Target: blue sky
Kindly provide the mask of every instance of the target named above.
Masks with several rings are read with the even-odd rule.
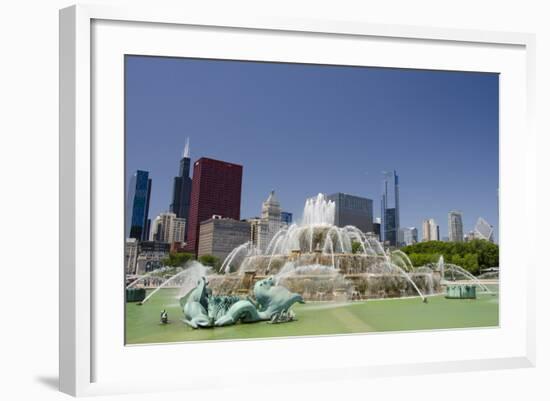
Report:
[[[396,169],[400,177],[401,226],[416,226],[421,231],[422,219],[433,217],[438,222],[442,236],[447,236],[447,212],[452,209],[462,210],[465,233],[472,229],[479,215],[498,228],[498,74],[248,62],[131,56],[126,57],[126,171],[128,178],[137,168],[149,171],[153,182],[150,211],[152,217],[168,209],[171,199],[173,177],[176,173],[186,137],[190,137],[192,161],[204,156],[244,165],[241,217],[259,216],[262,202],[271,190],[275,190],[283,209],[294,213],[295,219],[301,215],[305,198],[320,193],[344,192],[373,199],[375,216],[379,217],[382,185],[382,171]]]

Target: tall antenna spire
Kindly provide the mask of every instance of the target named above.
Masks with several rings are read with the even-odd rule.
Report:
[[[183,158],[190,158],[190,152],[189,137],[187,137],[183,153]]]

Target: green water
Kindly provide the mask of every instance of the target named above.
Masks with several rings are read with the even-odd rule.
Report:
[[[418,298],[377,300],[349,303],[309,303],[293,306],[298,321],[280,324],[263,322],[208,329],[193,329],[181,322],[182,312],[177,299],[177,290],[163,288],[146,303],[140,306],[134,303],[126,303],[126,343],[133,344],[192,341],[208,340],[241,339],[276,337],[395,331],[498,326],[499,307],[498,296],[481,294],[474,300],[446,299],[442,296],[429,297],[426,305]],[[168,312],[169,324],[160,324],[160,313],[164,308]]]

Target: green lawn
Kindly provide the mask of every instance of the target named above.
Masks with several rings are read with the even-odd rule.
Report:
[[[271,324],[263,322],[208,329],[192,329],[180,321],[183,315],[176,296],[177,290],[163,289],[142,306],[132,303],[126,303],[126,343],[133,344],[212,340],[336,334],[389,331],[498,326],[499,307],[497,295],[479,295],[477,300],[452,300],[439,296],[430,297],[426,305],[418,298],[375,300],[342,304],[332,303],[307,303],[303,305],[295,305],[293,309],[297,317],[297,321],[280,324]],[[161,309],[167,309],[170,323],[165,325],[159,323]]]

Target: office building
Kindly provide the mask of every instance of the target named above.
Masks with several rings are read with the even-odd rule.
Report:
[[[250,224],[250,241],[257,250],[265,251],[274,236],[280,229],[289,224],[283,221],[281,206],[275,195],[275,191],[271,191],[267,199],[262,204],[262,210],[261,217],[247,220]],[[285,217],[288,221],[292,221],[292,213],[287,213]]]
[[[281,214],[281,206],[275,195],[275,191],[271,191],[267,199],[262,204],[262,210],[261,219],[264,227],[260,246],[260,250],[265,250],[273,237],[282,227]]]
[[[373,232],[367,232],[369,233],[365,233],[365,237],[370,240],[373,240],[380,241],[379,234],[377,234]]]
[[[373,233],[375,234],[375,238],[379,241],[381,241],[381,218],[377,217],[378,218],[375,218],[373,225]]]
[[[190,157],[189,138],[187,138],[185,146],[180,163],[178,176],[174,177],[172,197],[172,201],[170,205],[170,211],[175,214],[177,218],[188,220],[189,210],[192,186],[192,180],[190,177]]]
[[[188,251],[197,254],[199,246],[200,223],[204,221],[210,219],[215,215],[240,221],[241,192],[243,167],[240,165],[208,158],[201,158],[194,163],[192,186],[187,235]]]
[[[397,246],[397,238],[400,226],[399,183],[399,179],[395,169],[392,173],[388,172],[384,173],[381,204],[381,241],[390,246]]]
[[[463,230],[462,213],[459,211],[453,210],[448,213],[448,230],[449,234],[448,239],[451,242],[463,242],[464,235]]]
[[[148,221],[149,205],[152,182],[147,171],[137,170],[131,177],[128,190],[126,205],[126,217],[125,238],[134,238],[138,240],[147,240],[149,235],[148,228]]]
[[[263,232],[265,228],[261,218],[257,217],[245,220],[250,224],[250,236],[249,241],[255,248],[259,250],[261,249]]]
[[[125,270],[126,274],[135,274],[136,272],[137,261],[138,253],[138,241],[134,238],[127,238],[125,244]]]
[[[397,212],[395,208],[386,208],[385,212],[384,223],[382,233],[384,239],[383,243],[390,246],[397,246],[397,235],[399,231],[396,225],[396,219],[397,221],[396,214]]]
[[[469,231],[468,233],[464,235],[464,240],[465,242],[469,242],[475,239],[476,239],[475,232],[476,231]]]
[[[439,241],[439,227],[436,222],[435,219],[431,218],[423,221],[423,234],[422,241]]]
[[[354,226],[361,230],[363,232],[373,232],[373,202],[371,199],[343,193],[337,193],[326,196],[327,200],[335,201],[335,209],[334,224],[339,227],[344,227],[349,225]]]
[[[418,232],[417,228],[413,227],[404,227],[399,230],[399,246],[405,246],[412,245],[418,242]]]
[[[148,239],[149,239],[150,235],[151,223],[151,219],[149,218],[147,218],[145,226],[145,229],[143,234],[143,238]]]
[[[185,252],[184,247],[185,243],[183,242],[175,241],[170,244],[170,254],[179,253],[183,253]]]
[[[176,214],[171,212],[165,212],[156,217],[151,228],[150,240],[168,243],[178,242],[180,243],[184,242],[185,228],[185,219],[176,217]]]
[[[169,256],[170,244],[164,242],[152,241],[143,241],[138,243],[138,253],[135,274],[143,274],[157,269],[163,266],[163,260]]]
[[[479,217],[476,223],[474,230],[474,235],[476,239],[481,239],[489,241],[494,243],[494,230],[493,226],[489,224],[486,220],[481,217]]]
[[[281,211],[281,221],[283,224],[288,226],[292,224],[293,220],[293,214],[290,212]]]
[[[200,226],[197,256],[210,255],[216,256],[222,262],[233,249],[249,241],[251,232],[250,223],[245,221],[241,221],[229,218],[222,218],[218,215],[205,221],[201,222]]]

